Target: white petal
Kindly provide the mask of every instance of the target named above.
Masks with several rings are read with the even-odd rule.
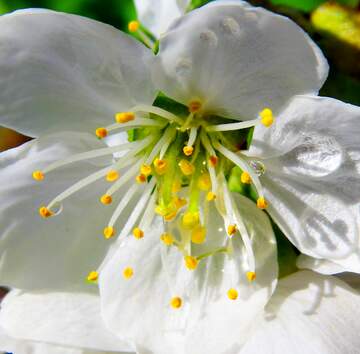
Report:
[[[359,240],[359,222],[355,213],[336,193],[330,190],[326,193],[314,187],[305,178],[292,179],[285,175],[277,175],[269,171],[261,178],[265,191],[265,195],[269,203],[268,211],[274,220],[289,239],[301,252],[313,257],[334,261],[348,257],[357,249]]]
[[[131,347],[117,338],[105,329],[100,314],[100,298],[96,295],[77,293],[35,292],[24,292],[16,291],[11,293],[3,300],[0,315],[0,324],[6,332],[8,336],[21,340],[29,340],[64,346],[76,347],[85,349],[107,351],[131,351]]]
[[[170,24],[177,18],[184,14],[190,0],[135,0],[136,9],[140,22],[146,26],[154,35],[159,36],[166,31]]]
[[[151,83],[148,63],[152,56],[151,52],[135,40],[112,27],[83,17],[44,10],[23,10],[0,18],[0,124],[7,126],[31,136],[62,130],[92,131],[97,127],[110,124],[113,120],[114,113],[128,109],[136,103],[152,103],[155,92]]]
[[[360,254],[359,249],[357,249],[347,257],[337,260],[332,261],[310,257],[303,254],[299,255],[296,263],[298,268],[303,269],[309,269],[325,275],[337,274],[345,272],[351,272],[360,273],[360,261],[359,263]]]
[[[162,223],[154,225],[142,240],[135,240],[132,236],[126,239],[102,270],[100,277],[100,291],[104,318],[109,328],[122,338],[134,340],[139,351],[152,352],[159,354],[172,353],[224,353],[231,349],[233,345],[240,345],[244,338],[239,338],[238,334],[249,329],[253,318],[262,310],[271,295],[276,282],[277,274],[276,246],[274,236],[269,222],[265,214],[259,211],[252,202],[243,197],[239,196],[237,200],[251,233],[257,265],[257,280],[251,284],[247,281],[245,273],[248,269],[241,239],[238,234],[233,240],[235,258],[231,260],[222,253],[200,261],[198,268],[192,272],[188,271],[183,264],[183,256],[175,247],[167,248],[158,241],[163,230]],[[207,239],[224,237],[224,230],[218,230],[223,221],[219,214],[211,214],[211,221],[215,227],[209,229]],[[175,296],[180,296],[183,300],[183,306],[176,310],[170,307],[170,299]],[[239,298],[235,301],[230,301],[225,293],[233,286],[239,290]],[[122,279],[122,271],[127,265],[134,268],[134,276],[129,280]],[[228,327],[227,323],[235,321],[235,325]]]
[[[322,85],[327,75],[328,66],[321,52],[303,30],[290,20],[261,8],[254,8],[243,2],[217,1],[192,12],[174,22],[167,33],[160,41],[160,50],[155,62],[154,79],[160,89],[169,96],[185,104],[195,98],[204,100],[205,110],[221,115],[242,120],[254,119],[263,108],[270,107],[277,113],[293,95],[304,93],[316,93]]]
[[[303,354],[316,354],[323,353],[330,354],[357,353],[360,345],[360,339],[359,335],[360,325],[358,319],[360,315],[360,298],[359,293],[354,291],[343,282],[333,277],[327,277],[303,270],[279,281],[278,287],[268,306],[268,312],[266,318],[260,319],[254,325],[254,333],[240,354],[276,354],[280,353]]]
[[[45,288],[72,289],[79,287],[85,289],[93,288],[85,280],[88,273],[96,269],[103,259],[111,242],[101,235],[112,210],[102,205],[98,200],[108,186],[108,182],[103,179],[79,191],[64,201],[62,213],[49,219],[42,219],[38,213],[39,207],[48,203],[53,198],[79,180],[102,168],[99,163],[104,163],[108,160],[89,160],[72,164],[47,174],[42,182],[32,180],[32,172],[43,168],[53,162],[73,154],[104,147],[98,139],[86,133],[61,133],[31,141],[15,149],[9,150],[1,154],[0,165],[0,222],[2,226],[0,242],[0,283],[8,286],[29,289]]]
[[[360,132],[360,108],[329,98],[298,96],[277,119],[273,125],[267,130],[260,126],[255,129],[253,146],[248,155],[262,158],[267,170],[261,180],[265,188],[265,194],[270,202],[269,212],[289,238],[301,252],[313,257],[335,262],[349,271],[360,271],[359,243],[360,155],[358,139]]]

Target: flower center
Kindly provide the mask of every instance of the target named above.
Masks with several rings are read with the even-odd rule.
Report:
[[[120,239],[131,233],[139,242],[146,237],[155,215],[163,217],[166,232],[158,236],[165,247],[176,247],[183,257],[185,266],[190,272],[195,272],[200,262],[209,257],[219,253],[232,257],[232,237],[241,237],[246,251],[247,278],[251,283],[256,277],[256,266],[249,233],[229,190],[226,177],[232,167],[237,166],[241,169],[241,183],[253,186],[258,194],[257,205],[260,209],[265,209],[267,204],[255,165],[262,163],[248,160],[241,152],[241,144],[246,143],[246,132],[259,124],[269,127],[273,122],[273,116],[270,108],[265,108],[255,120],[236,122],[210,115],[203,111],[202,100],[194,99],[181,112],[174,113],[155,104],[151,106],[139,105],[126,112],[120,112],[115,115],[115,123],[108,126],[98,128],[95,133],[100,140],[115,132],[127,131],[130,141],[113,146],[77,154],[47,166],[44,170],[33,172],[33,178],[41,182],[48,173],[67,164],[126,151],[120,158],[115,158],[112,164],[88,176],[71,186],[39,209],[40,215],[45,218],[51,217],[61,212],[63,201],[71,195],[99,179],[103,179],[112,184],[100,198],[100,202],[109,208],[113,201],[113,197],[125,184],[129,186],[104,228],[103,234],[106,239],[111,239],[117,234],[116,229],[121,226]],[[209,203],[214,203],[222,216],[225,230],[221,246],[202,253],[194,254],[192,244],[201,245],[206,243],[209,238],[213,237],[209,228]],[[118,225],[118,219],[139,193],[141,195],[125,225]],[[176,296],[170,301],[173,308],[181,308],[182,299]],[[134,270],[128,266],[123,273],[125,279],[130,280],[134,275]],[[236,301],[237,293],[235,286],[228,291],[228,298]],[[99,273],[92,271],[88,277],[88,281],[96,281]],[[176,235],[169,231],[174,223],[179,231]]]

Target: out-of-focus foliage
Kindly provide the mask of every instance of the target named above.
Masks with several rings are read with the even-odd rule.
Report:
[[[326,0],[270,0],[271,4],[279,6],[280,5],[285,6],[305,12],[310,12],[316,9],[317,7],[326,2]],[[359,0],[338,0],[337,3],[341,4],[346,6],[355,7],[359,4]]]
[[[27,137],[12,130],[6,128],[0,127],[0,152],[17,146],[29,140],[31,139]]]

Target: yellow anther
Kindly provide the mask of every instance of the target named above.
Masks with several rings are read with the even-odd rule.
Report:
[[[193,100],[189,102],[188,107],[190,113],[195,113],[201,110],[202,106],[202,102],[199,100]]]
[[[182,305],[182,299],[179,297],[173,297],[170,302],[171,307],[175,309],[179,309]]]
[[[206,197],[207,201],[212,201],[216,199],[216,194],[210,191],[211,192],[208,192]]]
[[[169,246],[173,244],[174,242],[174,237],[169,233],[164,233],[160,236],[160,240],[166,245]]]
[[[185,266],[190,270],[195,270],[197,267],[199,262],[196,257],[190,256],[185,256],[184,258]]]
[[[113,227],[109,226],[107,227],[105,227],[103,231],[104,237],[107,239],[109,239],[113,237],[115,233],[115,229]]]
[[[47,218],[53,216],[54,214],[51,210],[44,206],[39,208],[39,213],[43,218]]]
[[[194,212],[188,211],[186,212],[185,212],[182,218],[182,223],[185,228],[193,229],[193,228],[199,224],[199,214],[198,212]]]
[[[99,138],[105,138],[108,134],[108,132],[106,128],[100,127],[101,128],[97,128],[95,132],[96,136]]]
[[[140,239],[144,237],[144,233],[143,230],[139,229],[141,228],[135,227],[133,230],[133,235],[136,239]]]
[[[87,279],[88,281],[92,282],[96,282],[98,280],[98,276],[99,276],[98,272],[94,271],[92,271],[88,274]]]
[[[191,237],[192,242],[196,244],[201,244],[205,242],[206,236],[206,228],[202,226],[197,226],[192,230]]]
[[[244,184],[251,184],[251,178],[249,174],[250,173],[248,173],[244,171],[243,173],[242,171],[241,178],[241,182]]]
[[[179,180],[177,180],[173,182],[172,188],[172,192],[175,193],[181,190],[181,181]]]
[[[107,173],[106,178],[106,180],[109,182],[113,182],[117,180],[119,177],[119,173],[115,170],[111,170]]]
[[[172,202],[175,207],[175,208],[179,209],[181,208],[187,204],[187,202],[185,198],[174,197],[172,201]]]
[[[259,197],[257,200],[257,207],[260,209],[266,209],[268,205],[268,204],[264,197]]]
[[[131,121],[135,119],[135,114],[132,112],[120,112],[115,115],[115,120],[116,122],[122,124],[120,123],[125,123]]]
[[[256,278],[256,273],[251,271],[250,271],[246,273],[246,276],[249,282],[251,282],[255,280]]]
[[[177,215],[177,211],[174,211],[170,212],[164,215],[163,217],[165,221],[169,221],[173,220],[176,216]]]
[[[211,181],[209,173],[205,172],[206,173],[202,173],[199,178],[197,184],[200,189],[204,191],[206,191],[210,189],[211,187]]]
[[[143,164],[140,169],[140,173],[145,176],[147,177],[147,176],[151,175],[152,171],[152,170],[151,166],[144,164]]]
[[[34,171],[32,175],[33,179],[37,181],[40,181],[44,179],[44,174],[39,170],[35,171]]]
[[[194,150],[195,149],[191,146],[184,146],[183,149],[183,153],[187,156],[191,156]]]
[[[229,236],[233,236],[237,231],[237,226],[234,224],[232,224],[228,226],[227,231],[227,232]]]
[[[129,32],[133,33],[137,31],[139,29],[140,25],[139,21],[133,20],[128,23],[128,28]]]
[[[147,181],[147,177],[143,174],[139,174],[141,175],[136,176],[136,178],[135,178],[137,183],[141,184],[146,182]]]
[[[166,173],[167,169],[167,164],[166,160],[164,160],[156,158],[153,163],[155,168],[155,170],[157,174],[162,175]]]
[[[213,156],[215,155],[209,157],[209,164],[213,167],[215,167],[217,165],[218,161],[218,160],[217,156]]]
[[[227,295],[230,300],[236,300],[238,297],[238,291],[236,289],[232,288],[228,290]]]
[[[273,114],[271,109],[267,108],[266,108],[260,112],[261,123],[266,127],[270,127],[273,124],[274,120]]]
[[[133,277],[134,273],[133,268],[129,267],[126,267],[123,271],[123,277],[127,280],[128,280]]]
[[[108,205],[112,203],[112,197],[109,195],[105,195],[107,194],[103,195],[100,199],[101,203],[105,205]]]
[[[194,173],[195,169],[194,165],[190,162],[184,159],[183,159],[179,162],[178,166],[179,165],[181,171],[184,175],[188,176]]]

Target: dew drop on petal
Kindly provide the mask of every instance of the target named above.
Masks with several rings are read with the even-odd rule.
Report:
[[[261,176],[265,173],[265,165],[261,162],[257,160],[251,160],[250,163],[250,165],[256,174],[256,175],[260,177]]]
[[[335,138],[328,136],[313,134],[305,137],[301,145],[299,145],[281,158],[289,170],[308,176],[317,177],[324,177],[337,170],[343,161],[343,150]]]
[[[177,62],[175,68],[176,75],[180,76],[184,76],[188,75],[191,71],[192,67],[192,62],[190,59],[184,58],[180,58]]]
[[[212,31],[211,30],[207,30],[200,33],[200,39],[201,41],[209,46],[214,47],[216,47],[218,43],[218,38],[216,34]]]
[[[232,34],[234,35],[239,33],[240,31],[240,27],[238,23],[234,18],[230,17],[225,17],[221,22],[221,26],[223,30],[227,33]]]

